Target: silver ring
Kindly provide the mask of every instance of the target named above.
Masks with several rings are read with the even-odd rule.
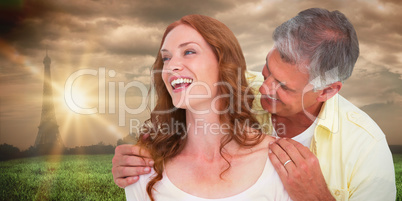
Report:
[[[289,159],[290,160],[287,160],[284,164],[285,167],[289,162],[293,161]]]

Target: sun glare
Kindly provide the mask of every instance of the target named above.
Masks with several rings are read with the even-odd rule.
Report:
[[[90,94],[83,91],[76,87],[76,88],[72,90],[72,94],[71,95],[72,99],[67,99],[65,100],[67,105],[75,105],[80,108],[84,108],[83,109],[91,107],[89,103],[90,103],[90,98],[91,100]]]
[[[55,104],[56,114],[60,128],[60,133],[63,139],[70,144],[64,144],[67,146],[89,145],[88,143],[98,143],[93,141],[98,140],[96,131],[103,130],[105,134],[115,136],[117,140],[123,135],[117,127],[116,129],[116,124],[107,119],[107,115],[103,115],[99,114],[99,109],[98,80],[89,78],[77,79],[72,85],[68,95],[70,97],[66,97],[65,88],[65,82],[59,85],[55,79],[53,82],[54,100]],[[90,109],[97,112],[90,114],[84,113]],[[70,108],[74,105],[74,109]],[[71,142],[75,143],[71,145]]]
[[[102,96],[99,93],[99,77],[90,75],[80,77],[72,84],[68,99],[65,94],[66,84],[66,80],[75,72],[77,72],[77,68],[73,68],[74,64],[63,64],[57,62],[61,60],[68,60],[68,54],[64,57],[57,57],[55,53],[48,54],[52,59],[51,72],[53,99],[57,123],[59,127],[60,134],[67,147],[71,147],[83,145],[88,145],[88,143],[97,143],[99,131],[106,135],[112,135],[117,139],[121,138],[125,133],[124,128],[119,127],[112,117],[107,113],[99,111],[101,101],[105,102],[106,106],[110,107],[108,100],[99,100]],[[44,74],[43,73],[43,66],[42,62],[32,63],[29,58],[9,54],[5,55],[12,61],[19,64],[24,65],[26,71],[32,74],[34,78],[39,82],[38,86],[42,87],[36,97],[30,96],[29,100],[37,100],[37,107],[42,107]],[[0,40],[0,54],[7,50],[11,50],[6,52],[18,52],[11,45]],[[79,66],[86,66],[88,58],[83,56]],[[88,111],[89,108],[96,112],[90,114],[86,114],[81,111]],[[68,106],[74,105],[79,110],[73,110]],[[40,115],[34,121],[39,122]],[[95,140],[90,141],[91,138],[95,138]],[[91,49],[84,51],[91,52]],[[113,143],[112,140],[106,143]]]

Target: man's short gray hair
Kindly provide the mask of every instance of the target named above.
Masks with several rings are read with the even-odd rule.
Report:
[[[321,88],[338,81],[343,81],[350,77],[359,54],[359,46],[357,36],[354,28],[345,15],[338,11],[329,12],[328,10],[317,8],[312,8],[301,12],[296,16],[276,28],[273,34],[273,38],[275,42],[275,47],[279,52],[283,61],[297,65],[301,71],[308,71],[310,82],[316,89]]]

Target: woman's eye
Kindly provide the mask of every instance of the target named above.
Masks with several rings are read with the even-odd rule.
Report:
[[[185,55],[195,54],[197,52],[188,50],[186,52],[185,50]]]
[[[171,59],[167,57],[163,57],[162,59],[164,63],[165,62]]]

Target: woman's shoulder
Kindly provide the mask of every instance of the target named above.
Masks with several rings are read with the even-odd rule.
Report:
[[[256,152],[261,152],[268,153],[268,149],[269,143],[275,141],[275,138],[271,136],[266,134],[262,134],[262,138],[260,143],[254,146],[253,149]]]
[[[268,157],[268,149],[269,143],[275,141],[275,138],[269,135],[265,134],[250,134],[249,132],[249,135],[253,135],[255,136],[250,136],[250,138],[257,137],[259,142],[257,144],[250,146],[244,146],[238,151],[236,155],[240,157],[239,159],[241,159],[247,161],[251,161],[256,160],[265,161]]]
[[[268,134],[261,134],[264,136],[262,142],[262,143],[267,145],[271,142],[275,141],[276,139],[276,138]]]
[[[139,180],[133,184],[129,185],[130,186],[125,187],[126,200],[149,200],[149,198],[147,194],[146,187],[151,178],[155,173],[154,169],[152,168],[150,173],[148,174],[141,175],[139,176]]]
[[[271,142],[275,141],[275,137],[272,136],[264,133],[261,133],[261,131],[250,127],[247,127],[245,131],[250,139],[258,139],[260,142],[253,147],[255,149],[266,147],[267,148],[270,142]]]

